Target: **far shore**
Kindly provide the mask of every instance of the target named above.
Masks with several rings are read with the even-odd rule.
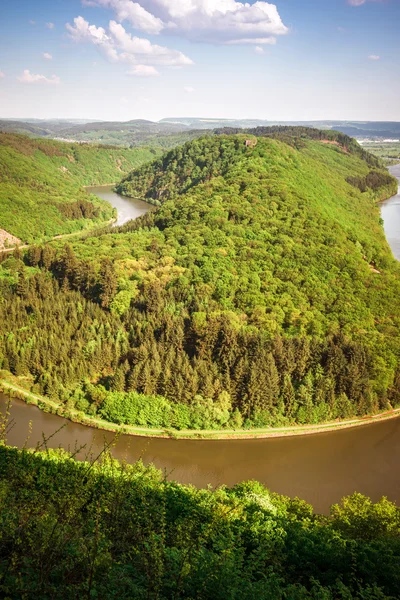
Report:
[[[264,439],[312,435],[364,426],[400,417],[400,408],[390,410],[374,415],[312,425],[299,425],[275,428],[224,430],[179,430],[162,428],[158,429],[112,423],[105,420],[87,415],[75,409],[68,409],[48,398],[33,393],[3,378],[0,382],[0,392],[7,394],[11,397],[15,397],[48,412],[82,425],[102,430],[138,437],[145,437],[202,440]]]
[[[73,232],[54,236],[50,239],[42,242],[38,241],[34,243],[30,244],[16,245],[12,247],[3,249],[0,248],[0,254],[9,253],[14,252],[17,248],[20,250],[26,250],[32,246],[50,243],[62,239],[66,239],[76,237],[83,236],[88,233],[91,233],[97,229],[101,229],[110,225],[111,225],[117,221],[117,217],[114,217],[102,223],[97,223],[87,228]]]
[[[85,189],[93,188],[96,187],[96,188],[101,187],[111,187],[116,186],[118,182],[113,182],[115,183],[98,184],[94,184],[82,186]]]

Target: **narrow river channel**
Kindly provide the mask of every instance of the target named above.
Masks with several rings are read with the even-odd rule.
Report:
[[[137,199],[129,198],[123,196],[113,191],[113,186],[91,186],[85,188],[88,192],[97,196],[109,202],[113,207],[117,209],[117,219],[114,225],[122,225],[130,220],[135,219],[149,211],[151,207],[148,203]]]
[[[214,441],[161,439],[120,436],[112,452],[118,458],[132,463],[141,457],[146,464],[152,462],[171,478],[201,487],[233,484],[248,479],[259,480],[273,491],[290,496],[297,496],[311,503],[318,512],[327,512],[331,504],[356,491],[368,495],[375,501],[384,495],[400,504],[400,479],[397,474],[400,461],[400,418],[351,429],[304,436],[273,439]],[[53,436],[46,442],[49,447],[61,447],[72,450],[80,448],[79,456],[84,457],[87,453],[96,455],[106,442],[110,442],[114,435],[67,421],[54,415],[44,413],[37,408],[15,399],[11,406],[10,427],[7,440],[10,445],[33,447],[45,437]],[[400,260],[400,194],[382,204],[382,216],[385,222],[385,231],[395,256]],[[109,188],[101,187],[95,193],[111,202],[118,209],[121,198]],[[139,216],[137,202],[132,200],[132,213],[129,208],[130,200],[124,199],[125,221]],[[0,394],[0,407],[3,412],[8,399]],[[400,165],[390,169],[400,179]]]
[[[400,187],[397,195],[386,201],[381,204],[381,214],[384,224],[385,234],[394,255],[396,259],[400,261]],[[389,168],[392,175],[396,177],[400,184],[400,164],[399,164]]]

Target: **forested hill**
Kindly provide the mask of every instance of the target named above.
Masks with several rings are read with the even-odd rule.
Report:
[[[136,198],[141,198],[156,205],[172,197],[186,192],[191,188],[216,176],[224,175],[228,169],[243,158],[246,148],[243,137],[238,136],[228,141],[204,137],[172,150],[165,154],[157,160],[142,167],[132,172],[116,186],[117,192]]]
[[[209,136],[187,143],[183,146],[173,149],[152,163],[147,164],[129,174],[118,186],[118,192],[134,197],[144,198],[156,205],[172,196],[186,192],[193,186],[206,181],[215,176],[222,175],[236,163],[242,159],[248,148],[257,143],[257,139],[268,137],[282,141],[298,150],[305,149],[307,141],[314,140],[325,144],[336,145],[341,152],[358,157],[372,169],[382,171],[384,165],[379,159],[365,150],[352,138],[342,133],[334,131],[325,131],[304,127],[262,127],[246,130],[227,128],[213,131],[215,136],[231,136],[229,144],[225,140],[212,140]],[[385,184],[385,180],[381,178],[377,185],[371,187],[378,188]],[[243,131],[247,137],[243,137]],[[386,183],[390,183],[388,178]]]
[[[334,139],[311,139],[293,134],[282,137],[214,136],[197,140],[134,172],[122,184],[126,192],[157,200],[161,206],[145,216],[111,232],[58,247],[31,248],[22,263],[17,256],[3,261],[3,303],[0,307],[3,368],[31,383],[35,392],[48,395],[60,403],[60,413],[76,408],[115,422],[147,426],[201,429],[317,422],[371,413],[399,404],[400,358],[400,271],[385,240],[377,200],[395,193],[398,183],[371,158]]]
[[[94,222],[104,222],[112,217],[112,209],[107,203],[87,194],[80,186],[84,185],[111,183],[119,180],[123,174],[147,161],[154,159],[156,152],[147,148],[132,150],[119,148],[62,143],[48,140],[32,139],[21,135],[0,133],[0,228],[17,237],[23,242],[30,242],[86,228]]]

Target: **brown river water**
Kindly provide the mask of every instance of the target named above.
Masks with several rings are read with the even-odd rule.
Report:
[[[311,503],[318,512],[328,512],[330,505],[356,491],[369,496],[375,501],[384,495],[400,504],[400,418],[349,429],[301,436],[254,440],[182,440],[119,436],[112,451],[115,457],[131,463],[142,457],[145,463],[153,463],[171,478],[183,483],[190,483],[200,487],[226,485],[230,486],[243,480],[257,479],[273,491],[293,497],[297,496]],[[7,439],[9,445],[34,447],[46,437],[48,447],[60,447],[73,451],[79,448],[78,457],[83,458],[88,455],[96,456],[106,443],[114,440],[113,434],[70,422],[58,416],[45,413],[19,400],[13,400]],[[395,255],[400,261],[400,194],[382,204],[382,217],[385,223],[385,233]],[[95,191],[114,205],[112,189],[102,187]],[[136,218],[142,210],[135,203],[129,218]],[[0,394],[0,408],[3,412],[7,402],[6,396]],[[400,165],[390,169],[400,179]]]

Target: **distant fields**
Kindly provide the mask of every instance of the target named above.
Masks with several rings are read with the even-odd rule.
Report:
[[[400,142],[395,141],[391,142],[372,141],[370,142],[363,142],[363,147],[370,152],[376,156],[384,160],[387,165],[394,165],[400,163]]]

